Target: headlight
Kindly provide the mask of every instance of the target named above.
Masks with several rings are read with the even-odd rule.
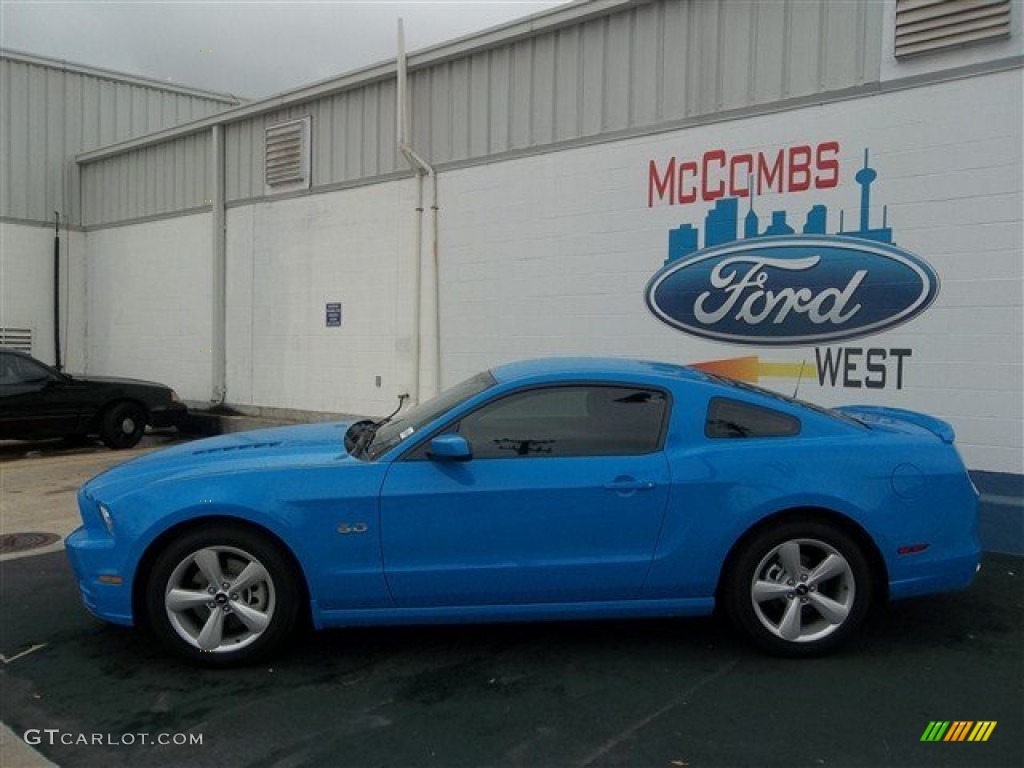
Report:
[[[114,521],[107,507],[103,504],[99,502],[98,508],[101,518],[110,535],[113,535],[114,531]]]
[[[181,399],[177,393],[172,389],[170,392],[170,399],[172,403],[182,403]]]

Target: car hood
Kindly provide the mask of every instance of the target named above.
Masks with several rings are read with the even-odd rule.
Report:
[[[107,470],[86,483],[82,492],[95,499],[109,501],[146,485],[180,479],[249,471],[279,470],[293,467],[332,464],[365,465],[363,461],[352,458],[345,449],[344,436],[352,421],[344,421],[271,428],[219,436],[191,442],[151,453]]]

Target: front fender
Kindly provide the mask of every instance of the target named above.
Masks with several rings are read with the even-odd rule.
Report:
[[[327,465],[303,468],[299,471],[211,475],[143,488],[108,505],[115,522],[114,549],[108,562],[117,563],[127,582],[135,583],[141,563],[149,562],[163,542],[178,529],[208,520],[233,520],[265,530],[280,540],[298,562],[309,593],[316,622],[320,607],[375,608],[393,605],[384,579],[380,545],[379,492],[385,469],[367,464],[364,471],[343,470]]]

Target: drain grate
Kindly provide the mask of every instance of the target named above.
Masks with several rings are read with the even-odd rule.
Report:
[[[22,533],[3,534],[0,538],[0,555],[26,551],[44,547],[59,541],[61,537],[57,534],[36,532]]]

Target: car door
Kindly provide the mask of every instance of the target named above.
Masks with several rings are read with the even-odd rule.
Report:
[[[62,377],[45,366],[23,355],[9,352],[0,352],[0,435],[13,437],[40,438],[69,435],[77,431],[83,406],[82,398],[73,386],[69,386]]]
[[[554,603],[635,599],[647,574],[666,507],[670,476],[663,446],[669,407],[668,394],[649,388],[588,384],[527,389],[493,400],[441,431],[459,434],[469,442],[474,456],[468,461],[431,460],[426,442],[390,468],[382,489],[381,512],[382,547],[388,584],[399,607]]]

